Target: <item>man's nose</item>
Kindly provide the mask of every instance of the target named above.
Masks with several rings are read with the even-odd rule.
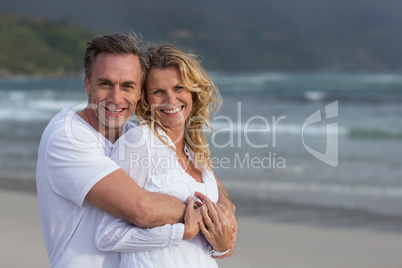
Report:
[[[122,102],[123,100],[123,98],[122,93],[120,89],[117,85],[113,87],[109,93],[109,97],[108,101],[114,104],[118,104]]]

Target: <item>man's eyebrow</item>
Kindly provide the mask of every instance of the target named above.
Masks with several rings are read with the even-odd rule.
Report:
[[[106,82],[114,84],[112,83],[115,83],[111,80],[107,78],[98,78],[97,81],[100,82]],[[125,81],[121,84],[126,85],[135,85],[136,87],[137,83],[134,81],[130,80],[126,81]]]
[[[113,82],[109,79],[105,78],[98,78],[97,81],[100,82],[107,82],[111,83]]]
[[[134,81],[128,80],[130,81],[125,81],[121,84],[126,85],[136,85],[138,84]]]

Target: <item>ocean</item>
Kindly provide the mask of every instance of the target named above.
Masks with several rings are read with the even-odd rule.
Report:
[[[209,133],[213,168],[237,203],[238,207],[244,214],[251,213],[273,218],[278,217],[291,219],[302,207],[305,215],[312,215],[309,210],[322,211],[319,215],[340,210],[356,215],[362,213],[384,217],[402,217],[402,74],[392,73],[373,74],[359,73],[265,73],[242,74],[210,73],[221,93],[223,104],[219,112],[211,121],[215,134]],[[35,178],[36,154],[41,135],[50,118],[65,106],[84,108],[86,101],[82,77],[60,79],[26,78],[13,78],[0,80],[0,160],[0,181],[16,181],[33,183]],[[333,212],[328,219],[334,220],[338,214]]]

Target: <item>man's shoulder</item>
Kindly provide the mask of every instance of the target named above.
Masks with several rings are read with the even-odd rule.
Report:
[[[48,124],[47,128],[62,128],[77,124],[82,125],[82,121],[78,115],[72,110],[68,107],[64,107],[64,108],[51,118],[51,119]]]
[[[60,143],[69,142],[67,143],[78,145],[81,147],[85,148],[89,145],[87,144],[91,144],[95,141],[101,141],[95,131],[77,115],[74,111],[67,107],[65,107],[51,119],[49,123],[43,133],[42,137],[42,141],[46,141],[48,144],[53,142]]]

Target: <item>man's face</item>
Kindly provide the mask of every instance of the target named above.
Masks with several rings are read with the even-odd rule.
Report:
[[[137,55],[128,54],[116,55],[112,54],[100,53],[96,58],[93,67],[90,80],[85,76],[85,88],[86,92],[89,97],[88,106],[93,109],[87,119],[89,124],[102,134],[108,134],[108,130],[116,130],[121,128],[129,119],[133,114],[135,110],[136,104],[140,97],[141,89],[141,67]]]

